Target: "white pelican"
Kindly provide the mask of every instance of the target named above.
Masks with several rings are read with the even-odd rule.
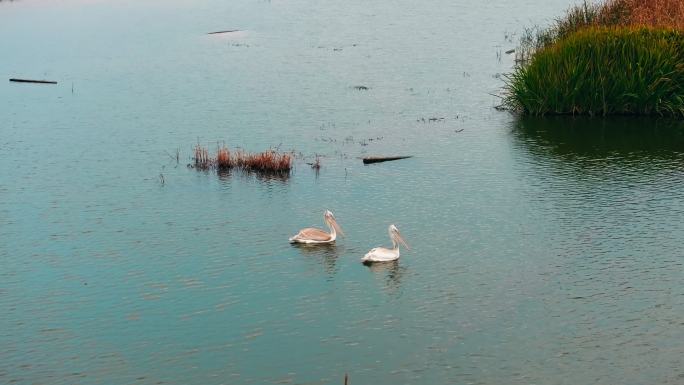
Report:
[[[306,228],[301,230],[295,235],[288,240],[292,243],[319,244],[328,244],[334,242],[336,239],[338,231],[343,236],[345,235],[337,222],[332,212],[326,210],[324,214],[324,220],[330,229],[330,233],[326,232],[323,230],[315,228]]]
[[[396,261],[400,258],[399,242],[408,249],[410,250],[410,248],[402,237],[397,227],[393,224],[389,226],[388,230],[391,241],[392,239],[393,248],[389,249],[381,247],[371,249],[361,260],[363,263]]]

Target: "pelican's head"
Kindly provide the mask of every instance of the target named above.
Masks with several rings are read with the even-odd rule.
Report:
[[[344,233],[338,223],[337,223],[335,218],[332,212],[328,210],[326,210],[324,214],[324,218],[327,224],[332,228],[338,233],[344,237]]]
[[[394,224],[391,224],[388,229],[390,238],[395,242],[397,242],[401,244],[410,250],[409,246],[403,238],[398,229]]]

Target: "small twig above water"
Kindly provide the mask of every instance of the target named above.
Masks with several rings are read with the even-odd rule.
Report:
[[[320,169],[321,168],[320,157],[317,153],[315,156],[315,161],[313,162],[309,162],[306,164],[310,165],[312,169],[316,170],[318,172]]]
[[[177,165],[179,163],[180,155],[180,148],[176,148],[175,150],[175,154],[172,154],[167,151],[164,152],[171,158],[171,159],[176,161]]]

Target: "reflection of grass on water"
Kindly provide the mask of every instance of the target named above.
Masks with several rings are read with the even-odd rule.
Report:
[[[649,118],[618,117],[595,119],[584,117],[565,118],[559,117],[522,117],[516,121],[513,133],[522,141],[538,151],[548,152],[563,157],[584,157],[590,159],[610,158],[616,161],[626,157],[634,158],[636,157],[652,161],[656,159],[684,159],[684,121],[664,118],[655,119]]]
[[[523,40],[518,53],[521,63],[507,80],[505,103],[509,108],[531,115],[558,114],[581,114],[594,115],[629,114],[684,116],[684,0],[661,0],[650,2],[631,0],[610,0],[604,4],[576,6],[549,29],[529,33]]]
[[[234,177],[241,177],[246,179],[244,180],[250,180],[254,177],[254,180],[268,184],[277,183],[284,184],[290,181],[290,173],[274,172],[252,172],[245,170],[240,170],[236,171],[231,169],[222,169],[220,168],[215,170],[219,180],[224,182],[228,182]],[[211,170],[209,169],[200,170],[208,173]]]

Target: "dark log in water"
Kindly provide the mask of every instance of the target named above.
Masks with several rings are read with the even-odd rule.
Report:
[[[211,32],[207,33],[208,34],[222,34],[227,33],[240,32],[240,30],[236,29],[234,30],[227,30]]]
[[[56,81],[38,80],[22,79],[12,78],[8,80],[11,82],[34,83],[47,84],[57,84],[57,82]]]
[[[381,162],[398,160],[403,159],[410,158],[413,156],[394,156],[392,157],[367,157],[363,158],[363,163],[366,164],[377,163]]]

